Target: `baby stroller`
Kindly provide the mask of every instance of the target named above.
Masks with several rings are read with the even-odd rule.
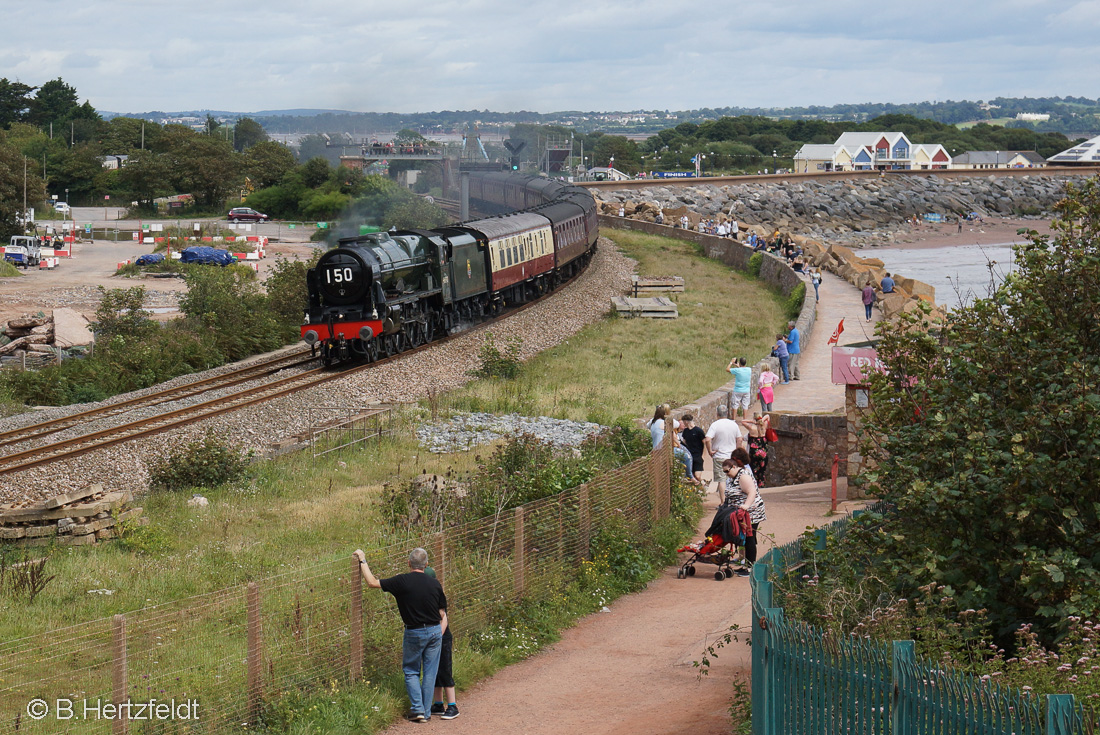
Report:
[[[753,533],[751,517],[749,513],[739,507],[724,504],[718,508],[712,522],[705,535],[704,540],[681,547],[678,551],[690,553],[691,557],[684,561],[677,573],[678,580],[696,575],[696,563],[715,564],[719,569],[713,573],[716,580],[721,581],[733,576],[734,554],[737,546],[743,546],[747,537],[751,537]]]

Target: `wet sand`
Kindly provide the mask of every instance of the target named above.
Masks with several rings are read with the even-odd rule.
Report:
[[[1049,220],[1044,220],[1009,218],[988,218],[981,222],[963,222],[962,233],[958,232],[958,223],[923,223],[912,228],[907,235],[899,235],[895,243],[881,246],[875,250],[899,248],[910,249],[937,248],[961,245],[1009,245],[1024,242],[1025,238],[1016,232],[1021,229],[1034,230],[1042,234],[1050,234]]]

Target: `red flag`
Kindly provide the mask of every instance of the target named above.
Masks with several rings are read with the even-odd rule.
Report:
[[[839,339],[840,335],[844,330],[844,319],[842,318],[837,327],[828,341],[826,345],[831,345],[838,344]]]

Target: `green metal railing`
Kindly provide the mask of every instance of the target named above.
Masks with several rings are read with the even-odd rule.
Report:
[[[783,609],[773,604],[773,580],[779,580],[805,560],[808,545],[801,539],[770,551],[752,567],[752,735],[1092,735],[1097,732],[1097,722],[1072,695],[1048,695],[1042,699],[965,674],[946,670],[937,663],[917,658],[913,641],[878,641],[856,637],[840,639],[805,622],[785,620]],[[827,537],[840,538],[846,531],[851,519],[847,517],[816,533],[816,550],[824,549]]]

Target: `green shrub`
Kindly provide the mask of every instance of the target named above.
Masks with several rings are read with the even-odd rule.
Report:
[[[484,340],[478,352],[480,366],[471,373],[476,377],[483,378],[491,378],[514,379],[519,373],[522,365],[519,358],[519,354],[522,344],[521,338],[514,336],[507,338],[502,346],[498,345],[492,332],[487,332]]]
[[[748,271],[753,277],[758,278],[760,274],[764,256],[762,253],[758,252],[750,256],[748,263]]]
[[[172,490],[182,490],[197,487],[213,487],[235,481],[247,475],[250,455],[242,455],[211,433],[207,433],[203,438],[173,449],[165,456],[155,461],[150,469],[150,484],[153,489]]]
[[[5,260],[0,260],[0,277],[14,277],[23,275],[23,273],[15,266],[11,263]]]
[[[784,310],[789,320],[797,320],[801,312],[806,292],[806,284],[801,282],[788,294],[783,303]]]

